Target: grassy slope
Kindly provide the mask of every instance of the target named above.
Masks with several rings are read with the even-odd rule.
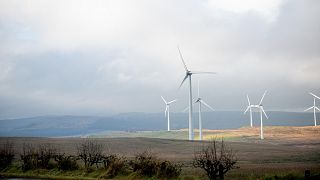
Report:
[[[246,127],[234,130],[205,130],[204,134],[206,139],[213,137],[223,137],[228,145],[237,153],[240,169],[232,170],[229,177],[252,177],[271,174],[284,174],[289,172],[293,172],[303,174],[305,169],[310,169],[314,171],[320,172],[320,127],[265,127],[265,140],[259,140],[259,128],[250,128]],[[183,175],[190,175],[199,174],[199,171],[190,168],[194,152],[198,150],[202,147],[202,142],[194,141],[178,140],[187,138],[187,130],[179,130],[181,131],[164,132],[142,132],[121,134],[120,138],[113,135],[114,138],[97,138],[99,142],[105,145],[107,151],[124,155],[128,157],[132,157],[137,153],[149,149],[160,158],[174,161],[184,163]],[[14,143],[18,152],[21,148],[23,143],[30,143],[37,144],[50,143],[58,147],[61,151],[72,154],[76,153],[75,145],[79,143],[84,139],[78,138],[10,138]],[[0,138],[0,143],[5,142],[6,138]],[[159,139],[161,138],[169,138],[167,139]]]

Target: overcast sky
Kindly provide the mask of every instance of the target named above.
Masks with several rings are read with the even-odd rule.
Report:
[[[178,44],[190,70],[216,71],[217,75],[193,75],[193,90],[196,99],[196,86],[199,79],[202,98],[217,110],[244,110],[247,104],[245,95],[249,94],[253,103],[258,102],[264,90],[269,90],[263,103],[266,110],[279,110],[300,111],[312,105],[313,100],[308,91],[320,95],[320,0],[314,0],[201,0],[144,0],[62,1],[26,1],[0,0],[0,118],[66,114],[77,115],[105,115],[124,112],[159,112],[165,110],[160,95],[170,100],[178,97],[178,102],[171,106],[171,110],[178,112],[185,108],[188,102],[188,83],[178,88],[185,74],[177,48]]]

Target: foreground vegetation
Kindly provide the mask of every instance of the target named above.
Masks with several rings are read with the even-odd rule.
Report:
[[[36,147],[32,144],[23,144],[23,147],[18,164],[12,165],[14,154],[13,144],[7,141],[0,150],[0,157],[3,163],[1,163],[2,176],[11,177],[45,178],[54,179],[68,178],[85,179],[95,178],[104,179],[122,178],[129,179],[142,179],[146,178],[157,179],[178,179],[182,170],[182,165],[166,160],[160,160],[149,151],[144,151],[141,153],[136,154],[134,158],[130,160],[126,157],[115,154],[107,154],[103,153],[104,146],[91,139],[85,139],[82,143],[77,145],[77,156],[69,155],[57,151],[55,147],[49,144],[41,144]],[[195,154],[193,166],[204,170],[210,180],[220,179],[224,179],[224,175],[230,170],[234,168],[237,161],[234,154],[231,149],[226,148],[223,141],[219,144],[215,139],[207,146],[203,146],[203,149]]]
[[[8,177],[48,178],[51,179],[67,179],[71,178],[80,179],[90,179],[92,178],[107,179],[115,178],[117,176],[121,177],[142,178],[176,179],[177,179],[181,172],[181,165],[173,163],[169,161],[162,161],[153,156],[149,151],[145,151],[136,155],[134,159],[130,160],[116,154],[103,154],[103,146],[94,140],[87,139],[77,146],[77,156],[69,155],[59,152],[55,148],[49,144],[35,146],[31,144],[24,144],[23,148],[19,161],[12,165],[14,154],[13,145],[11,142],[7,142],[0,150],[1,166],[1,175]]]

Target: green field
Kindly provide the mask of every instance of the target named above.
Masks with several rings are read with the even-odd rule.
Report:
[[[237,156],[239,169],[231,170],[225,179],[262,179],[275,175],[282,176],[291,175],[297,177],[302,177],[306,169],[311,170],[311,174],[320,174],[320,127],[265,127],[265,140],[259,140],[259,128],[250,128],[246,127],[234,130],[205,130],[204,135],[207,140],[213,137],[224,138],[227,145],[235,151]],[[205,142],[184,140],[188,135],[186,130],[177,130],[179,131],[165,132],[167,131],[122,133],[93,136],[89,138],[94,138],[105,147],[105,152],[123,155],[129,158],[133,158],[136,154],[145,150],[149,150],[160,159],[168,160],[181,163],[183,164],[182,178],[200,178],[204,176],[203,171],[192,168],[192,163],[194,152],[200,150]],[[4,143],[8,139],[14,142],[17,155],[21,150],[23,143],[41,144],[50,143],[60,150],[69,154],[76,154],[76,145],[82,142],[84,138],[0,138],[0,143]],[[70,176],[81,177],[86,177],[94,178],[99,176],[81,174],[81,172],[76,171]],[[54,171],[52,172],[42,172],[48,176],[56,175],[59,176],[69,176],[60,172]],[[13,169],[10,173],[14,173]]]

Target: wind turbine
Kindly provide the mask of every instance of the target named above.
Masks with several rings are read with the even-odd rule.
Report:
[[[252,128],[252,111],[253,105],[251,105],[250,100],[248,95],[247,96],[248,105],[247,108],[244,113],[245,115],[248,110],[249,110],[250,114],[250,125]]]
[[[264,139],[263,130],[263,113],[264,115],[268,120],[268,117],[264,110],[262,103],[263,100],[267,91],[265,91],[258,105],[251,105],[250,102],[248,95],[247,94],[247,99],[249,104],[247,108],[244,113],[246,113],[249,109],[250,111],[251,125],[252,127],[252,108],[256,108],[259,109],[260,113],[260,122],[261,120],[260,125],[261,125],[260,128],[260,138],[263,139]]]
[[[161,96],[162,99],[166,105],[165,114],[166,118],[167,116],[167,120],[168,126],[167,124],[168,128],[167,131],[170,131],[170,104],[178,100],[176,100],[176,99],[169,102],[168,102]]]
[[[180,50],[178,46],[178,49],[182,63],[183,63],[186,73],[186,74],[180,85],[180,88],[188,77],[189,81],[189,140],[193,140],[194,138],[193,126],[192,117],[193,110],[192,105],[192,87],[191,78],[192,74],[217,74],[214,72],[202,72],[190,71],[187,67],[182,55],[181,51]]]
[[[203,100],[202,99],[201,97],[200,99],[200,95],[199,80],[198,82],[198,98],[195,103],[199,103],[199,139],[201,142],[202,138],[202,123],[201,114],[201,110],[202,104],[205,105],[205,106],[213,111],[215,110]]]
[[[319,111],[320,111],[320,110],[317,106],[316,108],[316,103],[315,104],[316,100],[316,99],[320,99],[320,97],[317,96],[310,92],[309,94],[313,96],[314,100],[314,105],[311,107],[303,111],[307,111],[313,109],[314,113],[314,120],[315,126],[317,126],[316,117],[316,109]]]

